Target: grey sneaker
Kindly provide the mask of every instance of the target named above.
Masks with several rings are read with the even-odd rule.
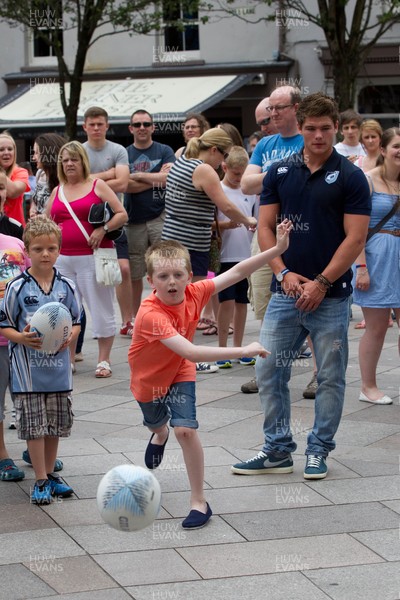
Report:
[[[316,395],[316,392],[318,388],[317,376],[318,375],[314,374],[311,380],[303,392],[303,398],[308,399],[315,399]]]
[[[258,386],[256,380],[256,378],[253,378],[253,379],[246,383],[241,386],[241,391],[244,393],[258,393]]]
[[[282,458],[278,458],[271,453],[267,453],[260,451],[255,457],[251,458],[244,462],[235,464],[236,465],[231,466],[231,471],[236,474],[247,475],[267,474],[276,473],[293,473],[293,463],[290,453]]]

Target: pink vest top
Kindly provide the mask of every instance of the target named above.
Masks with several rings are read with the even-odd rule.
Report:
[[[51,208],[51,218],[58,224],[62,231],[61,255],[73,256],[88,255],[92,254],[92,249],[90,248],[86,239],[64,204],[60,199],[58,194],[59,186]],[[94,228],[87,221],[90,208],[92,204],[98,204],[102,202],[95,192],[96,179],[92,188],[88,194],[81,198],[77,199],[70,203],[72,209],[89,235],[91,235]],[[100,245],[103,248],[113,248],[113,242],[105,237],[104,237]]]

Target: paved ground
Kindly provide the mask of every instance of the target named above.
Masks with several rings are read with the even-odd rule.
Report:
[[[379,368],[379,380],[383,390],[395,399],[392,406],[372,406],[358,401],[359,379],[357,355],[360,332],[353,330],[360,314],[356,309],[350,328],[350,360],[344,414],[336,439],[338,447],[329,460],[329,475],[324,481],[306,482],[303,477],[305,438],[313,418],[313,401],[303,400],[301,392],[310,377],[312,366],[308,360],[294,369],[291,385],[292,399],[292,426],[298,445],[294,474],[247,477],[230,474],[230,464],[251,456],[262,446],[260,397],[240,393],[240,385],[253,376],[253,368],[236,365],[233,369],[198,378],[198,415],[206,462],[205,485],[214,516],[206,528],[188,533],[179,526],[188,509],[188,484],[181,452],[172,435],[163,465],[156,472],[162,488],[162,511],[154,525],[140,532],[127,534],[115,531],[101,522],[95,499],[98,481],[113,466],[125,463],[143,464],[143,454],[149,437],[129,390],[129,371],[126,359],[129,339],[117,337],[113,356],[114,376],[107,380],[94,379],[96,342],[88,340],[84,348],[85,361],[77,365],[74,399],[75,421],[71,438],[61,442],[59,455],[65,461],[63,475],[76,492],[74,497],[42,508],[29,504],[28,495],[34,472],[27,466],[25,480],[19,484],[0,482],[0,598],[5,600],[61,597],[66,600],[153,600],[164,599],[187,600],[266,600],[394,600],[400,598],[400,567],[399,523],[400,505],[399,472],[400,415],[399,398],[400,369],[397,348],[398,328],[389,329]],[[14,431],[6,431],[6,439],[12,458],[20,459],[24,447]],[[250,312],[246,340],[257,339],[258,327]],[[216,343],[216,339],[197,335],[197,342]]]

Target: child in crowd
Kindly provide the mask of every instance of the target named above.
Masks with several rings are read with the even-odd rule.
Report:
[[[360,141],[360,129],[362,121],[362,117],[358,113],[351,109],[348,109],[340,114],[340,122],[339,124],[340,132],[343,137],[343,141],[338,143],[334,147],[338,153],[349,158],[353,163],[361,156],[365,156],[366,153]]]
[[[219,292],[218,331],[219,347],[227,347],[230,323],[233,319],[233,345],[237,347],[242,345],[247,315],[248,293],[248,280],[245,278]],[[224,173],[224,178],[221,183],[222,189],[231,202],[244,214],[250,217],[254,215],[256,195],[243,195],[240,187],[242,176],[248,164],[248,155],[243,147],[233,146],[226,160],[222,165]],[[238,263],[251,256],[251,241],[254,234],[240,224],[229,220],[222,212],[218,210],[218,221],[222,239],[220,258],[221,266],[220,273],[226,272]],[[216,362],[219,368],[232,368],[232,360],[225,358]],[[255,357],[244,356],[239,358],[240,364],[255,365]]]
[[[4,297],[4,292],[7,282],[14,278],[30,266],[30,262],[24,251],[24,245],[20,238],[11,236],[11,232],[19,233],[18,225],[12,223],[9,229],[9,218],[5,216],[0,221],[0,298]],[[9,367],[8,340],[0,334],[0,450],[0,480],[5,481],[19,481],[23,479],[25,475],[23,471],[18,468],[9,456],[4,443],[4,429],[3,425],[5,408],[5,397],[7,388],[9,384]],[[0,214],[2,215],[3,207],[6,197],[6,190],[7,178],[4,170],[0,167]],[[6,234],[2,233],[4,228]],[[22,225],[21,227],[21,237],[22,235]]]
[[[152,294],[142,302],[135,321],[133,336],[128,356],[131,373],[131,390],[138,402],[144,416],[144,423],[152,433],[145,455],[145,464],[150,470],[159,467],[169,435],[168,420],[174,429],[176,437],[182,449],[191,489],[191,510],[181,525],[188,530],[204,526],[213,514],[204,497],[203,487],[204,475],[204,460],[202,446],[197,433],[195,379],[196,381],[196,361],[218,360],[227,356],[231,358],[259,355],[265,358],[268,352],[257,342],[241,347],[224,348],[193,345],[192,340],[203,308],[212,295],[243,279],[266,262],[283,253],[288,246],[291,223],[287,219],[277,227],[277,245],[271,249],[241,262],[228,271],[212,279],[206,279],[191,283],[192,272],[189,254],[186,248],[175,240],[165,240],[153,245],[146,253],[147,278],[153,290]]]
[[[35,472],[36,481],[31,492],[31,502],[39,504],[49,504],[54,496],[69,497],[74,491],[53,472],[60,437],[69,437],[73,420],[71,404],[72,377],[69,346],[78,336],[80,328],[79,322],[80,306],[76,297],[74,283],[62,276],[54,267],[61,245],[61,230],[52,220],[42,215],[27,224],[23,237],[26,253],[31,260],[31,267],[8,283],[1,306],[0,317],[1,332],[9,341],[9,351],[11,366],[11,390],[16,408],[18,437],[27,441],[30,458]],[[62,302],[71,312],[73,327],[72,334],[52,360],[40,350],[42,341],[35,332],[31,332],[29,322],[36,309],[50,302]]]

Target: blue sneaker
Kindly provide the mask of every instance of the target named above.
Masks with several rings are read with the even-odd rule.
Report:
[[[67,497],[71,496],[74,492],[72,488],[65,483],[61,478],[56,475],[52,474],[48,474],[48,480],[50,485],[52,496]]]
[[[253,357],[243,357],[239,359],[239,363],[242,365],[246,365],[250,366],[255,365],[256,361],[257,360]]]
[[[33,488],[31,492],[31,502],[35,504],[50,504],[52,501],[52,493],[50,484],[49,480],[39,480],[35,482],[35,483]]]
[[[325,457],[318,455],[307,455],[306,466],[304,472],[304,478],[313,480],[314,479],[321,479],[325,478],[328,472],[328,469],[326,464]]]
[[[293,462],[290,454],[280,458],[277,457],[271,453],[267,453],[260,451],[255,457],[251,458],[244,462],[235,464],[230,468],[233,473],[244,475],[252,475],[278,473],[293,473]]]
[[[32,466],[32,465],[30,457],[29,452],[27,449],[23,451],[22,455],[22,459],[28,464]],[[54,468],[54,472],[62,471],[63,467],[63,463],[60,459],[56,458]]]
[[[232,368],[232,361],[228,359],[224,360],[220,360],[215,362],[215,363],[219,368],[224,369]]]

